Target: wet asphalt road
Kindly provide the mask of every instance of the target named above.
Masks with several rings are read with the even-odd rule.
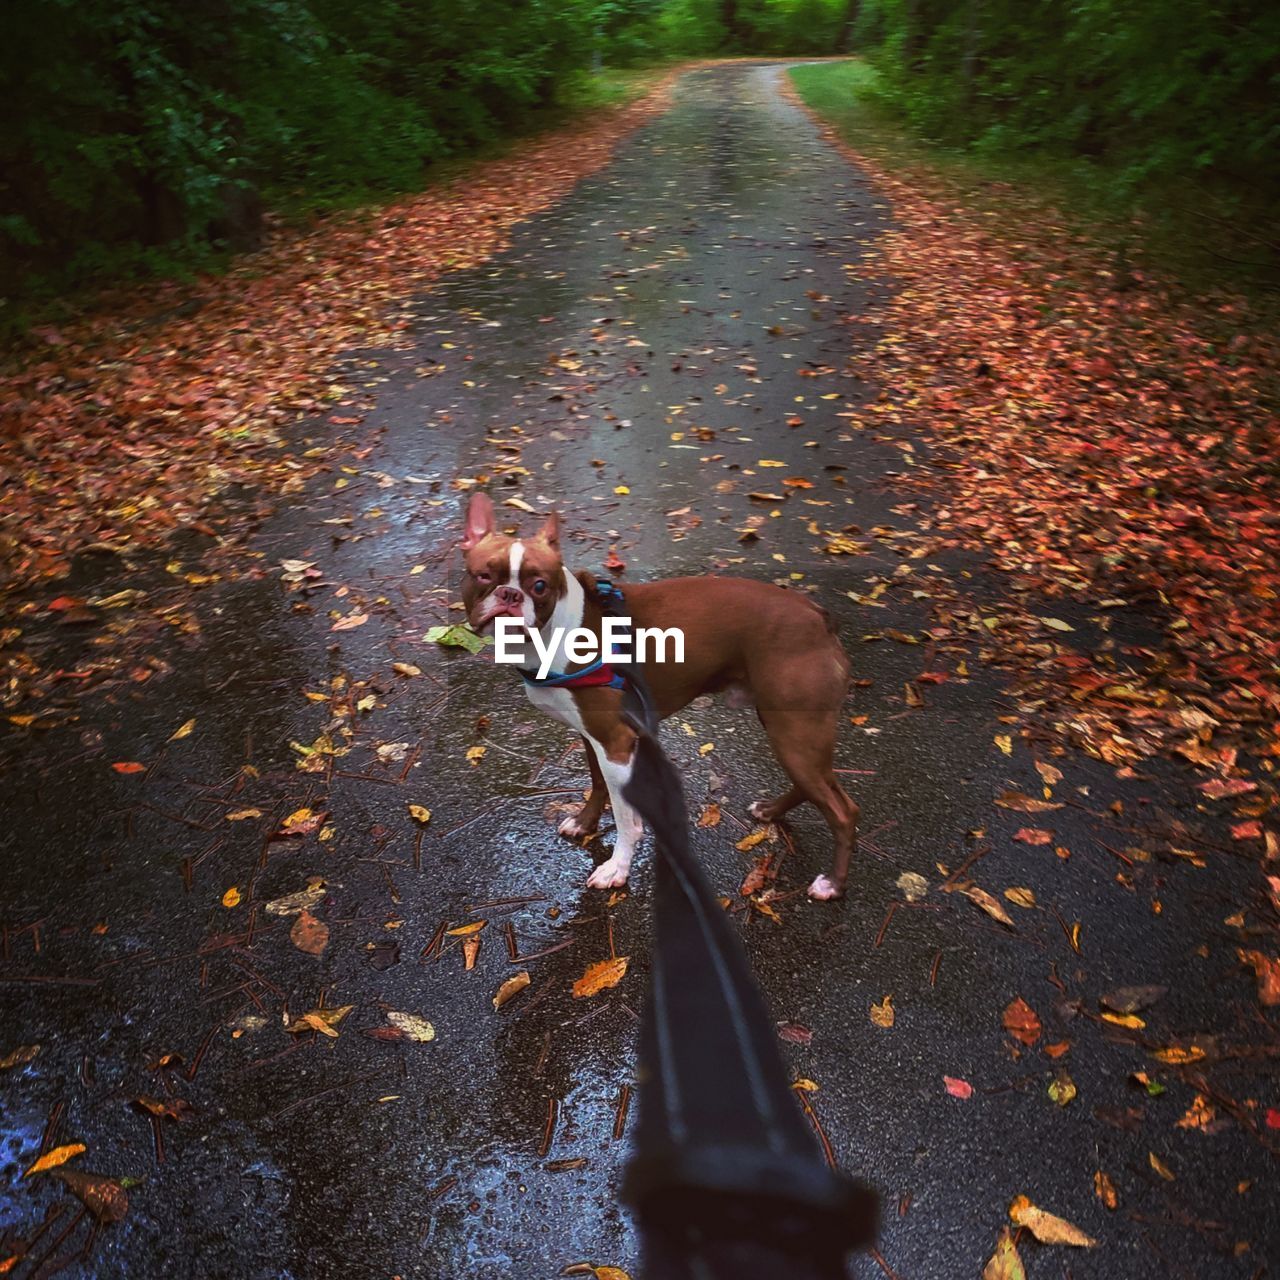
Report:
[[[1040,794],[1027,739],[1005,755],[993,741],[1017,713],[999,675],[964,634],[908,645],[938,623],[937,601],[997,593],[980,564],[949,550],[909,482],[929,450],[859,428],[879,390],[842,373],[871,292],[858,267],[891,215],[776,88],[778,67],[734,66],[686,75],[673,105],[562,205],[518,228],[510,252],[412,304],[406,349],[355,354],[335,375],[335,415],[364,418],[326,477],[278,505],[247,494],[232,555],[193,538],[168,560],[107,578],[88,566],[69,588],[91,598],[132,586],[174,609],[170,627],[125,633],[126,606],[85,627],[48,629],[46,656],[67,665],[112,643],[169,669],[86,698],[62,728],[4,739],[2,1055],[21,1042],[43,1046],[33,1062],[0,1075],[5,1177],[0,1228],[28,1240],[65,1197],[51,1180],[21,1180],[53,1116],[50,1142],[85,1142],[78,1167],[130,1179],[131,1213],[61,1274],[99,1276],[551,1278],[575,1262],[635,1267],[637,1240],[616,1196],[627,1144],[614,1136],[643,993],[650,872],[642,853],[629,896],[613,905],[582,886],[594,858],[554,834],[561,806],[580,797],[586,765],[569,734],[531,711],[513,674],[423,641],[427,627],[457,620],[459,478],[566,516],[575,565],[598,570],[612,545],[632,579],[723,570],[810,590],[838,618],[859,679],[838,761],[864,813],[864,847],[844,903],[816,906],[802,892],[830,851],[817,815],[796,814],[770,920],[736,895],[754,856],[733,847],[750,829],[746,806],[782,783],[751,713],[696,705],[666,728],[695,810],[715,801],[725,816],[695,839],[715,889],[729,897],[775,1017],[793,1027],[783,1049],[843,1167],[879,1187],[886,1204],[881,1256],[902,1280],[978,1276],[1014,1196],[1024,1194],[1100,1239],[1094,1251],[1022,1246],[1030,1277],[1262,1276],[1277,1210],[1272,1157],[1241,1125],[1177,1128],[1197,1089],[1096,1017],[1098,995],[1118,985],[1168,985],[1147,1019],[1153,1043],[1202,1032],[1240,1043],[1259,1015],[1222,920],[1245,895],[1253,869],[1223,853],[1209,865],[1139,863],[1123,885],[1101,817],[1111,803],[1204,826],[1177,772],[1150,768],[1125,783],[1094,759],[1053,756],[1074,805],[1051,816],[1065,859],[1010,837],[1043,819],[992,807],[1005,787]],[[1006,930],[940,882],[977,850],[973,879],[993,894],[1026,886],[1039,902]],[[324,879],[313,913],[330,931],[322,955],[304,954],[265,904],[309,885]],[[1212,1083],[1232,1097],[1277,1105],[1274,1072],[1247,1054],[1217,1064]],[[614,991],[574,1000],[569,986],[612,943],[632,968]],[[1039,1047],[1016,1053],[1000,1014],[1021,995],[1045,1023]],[[73,1214],[64,1208],[14,1275],[85,1245],[86,1223],[51,1248]],[[354,1006],[334,1037],[288,1034],[281,1021],[319,1007]],[[163,1161],[135,1097],[186,1098],[190,1116],[163,1126]],[[430,1044],[377,1040],[389,1009],[430,1019]],[[483,919],[478,961],[466,972],[459,936],[422,958],[440,928]],[[273,840],[283,818],[304,806],[328,814],[320,832]],[[861,554],[823,555],[821,532],[850,528]],[[281,580],[286,559],[316,566],[305,595]],[[949,673],[914,706],[903,686],[926,670]],[[498,985],[524,969],[531,986],[495,1012]],[[1116,1183],[1121,1207],[1110,1213],[1093,1193],[1098,1169]],[[1154,1100],[1127,1080],[1138,1069],[1160,1076],[1168,1091]],[[925,877],[930,893],[910,904],[896,883],[904,871]],[[1045,1089],[1065,1069],[1079,1094],[1059,1107]],[[304,423],[291,448],[318,446],[335,428]],[[878,1028],[868,1011],[889,994],[896,1023]],[[969,1081],[972,1098],[949,1097],[943,1076]],[[321,770],[295,767],[319,743]],[[886,1274],[864,1257],[851,1275]],[[432,810],[423,831],[406,806]]]

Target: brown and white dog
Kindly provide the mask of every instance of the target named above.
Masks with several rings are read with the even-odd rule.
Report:
[[[816,805],[831,829],[836,847],[830,873],[817,876],[808,890],[813,899],[832,899],[843,893],[855,844],[859,809],[836,780],[833,765],[836,726],[849,682],[850,664],[823,611],[803,596],[770,584],[737,578],[693,577],[626,585],[624,611],[637,627],[680,628],[684,634],[684,661],[646,664],[644,670],[660,716],[666,718],[702,694],[722,692],[754,702],[777,761],[791,780],[791,788],[776,799],[756,801],[749,810],[758,821],[771,822],[806,800]],[[571,629],[585,627],[599,635],[603,609],[591,575],[571,573],[563,563],[559,517],[553,513],[533,537],[516,538],[496,530],[492,501],[478,492],[469,501],[462,547],[466,569],[463,598],[472,629],[483,634],[501,617],[520,618],[526,627],[539,629],[546,647]],[[612,856],[594,870],[586,883],[601,890],[625,884],[643,822],[621,793],[630,772],[636,735],[621,717],[622,693],[611,687],[564,688],[528,683],[525,689],[535,706],[583,735],[592,785],[584,807],[558,827],[563,836],[580,837],[595,831],[608,798],[615,816],[616,838]],[[550,671],[561,675],[580,667],[556,651]]]

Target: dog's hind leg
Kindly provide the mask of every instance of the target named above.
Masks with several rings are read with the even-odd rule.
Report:
[[[608,797],[608,791],[592,740],[583,734],[582,739],[590,772],[591,786],[584,805],[574,814],[564,819],[558,827],[559,834],[571,838],[580,838],[596,831]]]
[[[839,784],[834,773],[834,744],[837,710],[829,707],[825,713],[800,716],[793,710],[761,713],[770,742],[778,761],[795,785],[780,801],[809,800],[819,809],[831,830],[834,841],[833,861],[829,874],[819,875],[809,887],[809,896],[822,901],[842,896],[856,845],[859,808]]]

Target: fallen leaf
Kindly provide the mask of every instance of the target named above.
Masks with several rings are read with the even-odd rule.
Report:
[[[1263,1006],[1269,1007],[1280,1004],[1280,960],[1266,956],[1262,951],[1237,949],[1237,955],[1242,963],[1253,968],[1256,976],[1258,999]]]
[[[1110,1177],[1104,1171],[1095,1171],[1094,1180],[1095,1194],[1108,1210],[1114,1211],[1118,1206],[1118,1195],[1115,1187]]]
[[[1050,1083],[1047,1090],[1049,1096],[1057,1105],[1066,1107],[1077,1095],[1077,1089],[1070,1075],[1062,1070]]]
[[[369,618],[368,614],[357,611],[339,618],[331,626],[330,630],[335,632],[351,630],[362,626],[368,622]]]
[[[462,947],[465,971],[472,971],[477,961],[481,945],[481,939],[475,936],[463,938]]]
[[[425,633],[425,641],[448,647],[460,647],[471,653],[479,653],[485,646],[485,639],[468,628],[460,624],[434,626]]]
[[[191,1118],[194,1114],[194,1108],[187,1100],[180,1098],[161,1099],[145,1095],[132,1098],[133,1105],[150,1115],[178,1122]]]
[[[1205,1050],[1196,1044],[1185,1047],[1174,1046],[1155,1050],[1152,1055],[1164,1063],[1172,1065],[1183,1065],[1202,1060],[1206,1057]]]
[[[1032,909],[1036,907],[1037,903],[1034,893],[1030,888],[1018,887],[1006,888],[1003,895],[1007,900],[1024,909]]]
[[[978,906],[988,915],[1010,928],[1014,928],[1014,922],[997,900],[984,890],[972,885],[962,890],[963,894]]]
[[[307,888],[268,901],[265,905],[265,912],[270,915],[285,917],[309,910],[320,902],[328,894],[325,882],[321,877],[312,877]]]
[[[307,910],[303,908],[290,931],[290,940],[297,948],[305,953],[318,956],[324,951],[328,944],[330,933],[328,926],[313,915]]]
[[[1119,1014],[1134,1014],[1154,1003],[1167,993],[1168,987],[1159,985],[1146,985],[1117,988],[1106,993],[1099,998],[1099,1002],[1104,1008]]]
[[[333,1008],[315,1009],[300,1016],[289,1023],[285,1029],[292,1033],[299,1033],[310,1030],[335,1039],[339,1034],[336,1028],[355,1006],[348,1005]]]
[[[928,882],[925,877],[914,872],[903,872],[895,882],[897,887],[908,902],[916,902],[922,900],[928,893]]]
[[[262,810],[255,808],[245,808],[228,812],[225,816],[227,821],[242,821],[254,819],[262,817]]]
[[[600,991],[616,986],[626,974],[628,965],[628,957],[615,957],[589,965],[581,977],[573,984],[572,993],[574,997],[587,997],[595,995]]]
[[[328,810],[316,812],[306,806],[292,812],[283,821],[277,834],[284,837],[303,837],[316,831],[321,827],[328,816]]]
[[[782,1022],[777,1024],[778,1033],[780,1038],[790,1043],[806,1046],[812,1042],[813,1034],[811,1028],[792,1022]]]
[[[531,980],[530,975],[527,971],[521,971],[501,984],[492,1001],[495,1010],[500,1009],[515,996],[529,985]]]
[[[880,1003],[873,1003],[870,1008],[870,1019],[874,1025],[884,1028],[890,1028],[894,1026],[895,1014],[892,1003],[892,994],[886,994]]]
[[[1010,1232],[1007,1228],[1002,1228],[997,1241],[995,1252],[986,1264],[982,1273],[982,1280],[1026,1280],[1026,1273]]]
[[[39,1157],[27,1170],[23,1176],[27,1178],[37,1174],[43,1173],[60,1166],[86,1150],[85,1143],[71,1143],[56,1147]]]
[[[1051,830],[1023,827],[1013,834],[1013,840],[1033,846],[1041,846],[1051,844],[1054,838],[1054,834]]]
[[[973,1087],[965,1079],[943,1076],[946,1092],[951,1096],[963,1100],[969,1100],[973,1094]]]
[[[745,837],[736,843],[735,848],[740,852],[747,852],[766,840],[775,839],[775,830],[771,824],[751,832]]]
[[[1034,813],[1054,811],[1063,808],[1063,803],[1035,798],[1013,790],[1007,790],[995,799],[995,803],[1000,807],[1021,812]]]
[[[1042,1027],[1036,1012],[1020,997],[1016,997],[1005,1009],[1002,1018],[1002,1024],[1007,1032],[1022,1043],[1029,1046],[1034,1045],[1041,1035]]]
[[[241,901],[241,894],[238,887],[232,886],[226,890],[222,896],[221,901],[222,906],[229,909],[238,906]]]
[[[1098,1242],[1064,1219],[1038,1208],[1026,1196],[1019,1196],[1012,1202],[1009,1212],[1011,1219],[1018,1225],[1026,1227],[1041,1243],[1082,1247],[1094,1247]]]
[[[170,737],[168,741],[172,742],[181,740],[189,736],[193,731],[198,721],[194,718],[185,721]]]
[[[447,930],[447,936],[451,936],[464,937],[478,932],[485,928],[488,922],[487,920],[481,919],[476,921]]]
[[[147,766],[137,762],[119,762],[111,764],[112,769],[119,774],[126,775],[133,775],[145,772]]]
[[[430,821],[431,815],[431,810],[419,804],[408,803],[408,811],[413,819],[424,826]]]
[[[37,1044],[26,1044],[18,1046],[0,1059],[0,1070],[7,1070],[24,1065],[34,1060],[40,1051],[41,1046]]]
[[[1176,1180],[1176,1176],[1170,1168],[1153,1152],[1149,1152],[1149,1162],[1150,1166],[1161,1178],[1171,1182]]]
[[[119,1182],[108,1177],[69,1170],[59,1170],[55,1176],[77,1196],[93,1216],[101,1223],[114,1223],[123,1220],[129,1209],[129,1198],[124,1186]]]
[[[386,1017],[388,1023],[402,1033],[406,1039],[420,1043],[432,1041],[437,1036],[433,1024],[418,1015],[392,1010],[387,1010]]]
[[[697,821],[698,828],[712,828],[718,826],[721,821],[721,813],[720,806],[713,802],[705,805]]]
[[[476,745],[469,748],[466,752],[466,758],[473,767],[477,766],[486,754],[487,748],[482,745]]]

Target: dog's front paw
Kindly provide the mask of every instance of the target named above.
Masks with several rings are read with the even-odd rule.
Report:
[[[594,821],[580,813],[565,818],[558,826],[558,835],[572,839],[576,839],[590,835],[598,830],[598,820]]]
[[[757,821],[767,823],[773,821],[773,805],[771,801],[764,799],[760,799],[753,802],[749,807],[748,811],[750,816]]]
[[[626,884],[629,872],[629,864],[619,862],[617,859],[610,859],[595,868],[586,883],[588,887],[599,889],[609,889],[622,887]]]
[[[827,901],[836,899],[843,896],[844,892],[843,887],[838,885],[823,873],[814,879],[808,890],[808,896],[812,899],[820,901]]]

